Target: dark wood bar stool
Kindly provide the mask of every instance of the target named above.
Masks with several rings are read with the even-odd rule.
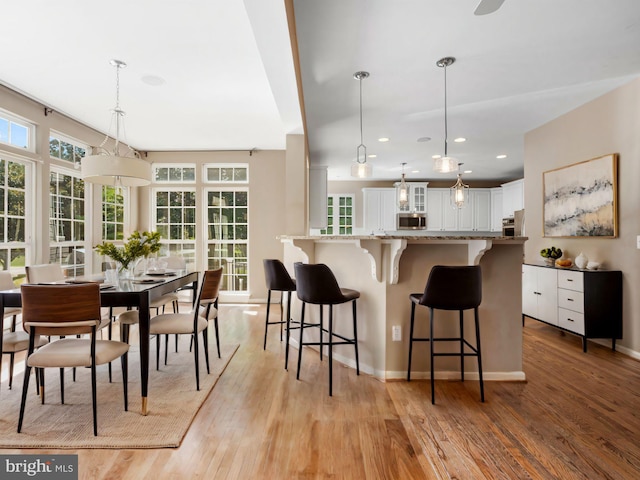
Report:
[[[461,380],[464,381],[464,356],[477,356],[481,399],[484,403],[484,394],[481,355],[478,308],[482,299],[482,276],[480,266],[437,266],[432,268],[423,294],[419,293],[410,294],[411,306],[410,343],[408,365],[407,381],[410,381],[411,369],[412,349],[414,341],[428,341],[430,345],[430,371],[432,404],[435,404],[434,379],[434,356],[460,356]],[[434,338],[434,309],[449,310],[459,310],[460,337]],[[430,308],[430,329],[429,338],[422,338],[414,337],[415,308],[417,304]],[[464,338],[463,311],[469,309],[474,309],[476,344],[475,348]],[[436,341],[443,342],[460,342],[460,353],[434,353],[434,345]],[[465,344],[470,351],[465,351]]]
[[[282,342],[283,325],[286,325],[285,370],[288,368],[289,343],[291,323],[291,292],[296,291],[296,281],[292,279],[283,263],[279,260],[275,259],[264,259],[263,261],[266,283],[268,290],[267,309],[266,313],[263,349],[266,350],[267,334],[269,325],[280,325],[280,339]],[[280,320],[269,322],[271,299],[272,290],[281,292],[280,301]],[[286,320],[283,319],[283,298],[284,292],[287,292],[287,297]]]
[[[357,338],[357,324],[356,301],[361,295],[358,291],[339,287],[335,277],[329,267],[323,264],[308,264],[296,263],[294,267],[297,284],[297,296],[302,302],[300,322],[300,335],[298,356],[297,379],[299,379],[302,355],[302,346],[307,345],[319,345],[320,355],[322,359],[323,336],[326,332],[328,336],[329,378],[329,395],[332,396],[332,371],[333,345],[353,344],[355,349],[356,371],[359,376],[359,362]],[[348,338],[333,331],[333,305],[341,304],[352,301],[353,323],[353,338]],[[304,322],[305,308],[306,303],[320,305],[320,320],[318,324]],[[318,327],[320,331],[320,338],[318,342],[303,342],[303,335],[305,327]],[[329,320],[328,329],[323,328],[323,305],[329,305]],[[334,341],[334,337],[338,337],[339,341]]]

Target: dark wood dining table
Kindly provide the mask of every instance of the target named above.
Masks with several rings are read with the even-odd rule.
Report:
[[[197,291],[198,277],[198,272],[175,272],[175,275],[158,277],[142,276],[129,280],[119,279],[118,284],[100,290],[101,306],[106,307],[137,307],[139,311],[139,338],[140,360],[141,396],[141,415],[147,415],[148,411],[149,345],[150,341],[149,334],[150,319],[149,308],[150,303],[161,296],[191,284],[195,293]],[[0,350],[2,345],[4,325],[3,319],[5,307],[21,307],[21,293],[19,288],[15,289],[0,291]],[[68,279],[65,283],[80,283],[88,281],[102,282],[102,275],[94,277],[83,277],[75,279]],[[157,282],[150,283],[151,279]]]

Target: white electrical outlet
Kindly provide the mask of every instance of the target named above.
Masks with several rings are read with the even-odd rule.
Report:
[[[393,326],[392,327],[392,341],[401,341],[402,339],[401,326],[397,325]]]
[[[637,249],[640,249],[640,235],[638,235],[637,238]]]

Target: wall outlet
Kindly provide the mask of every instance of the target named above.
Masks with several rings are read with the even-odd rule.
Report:
[[[392,341],[401,341],[402,339],[402,333],[401,326],[397,325],[393,326],[392,327]]]
[[[640,235],[638,235],[637,238],[637,249],[640,249]]]

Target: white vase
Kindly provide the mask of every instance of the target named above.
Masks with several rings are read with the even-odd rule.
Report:
[[[585,269],[589,261],[586,255],[585,256],[582,252],[576,257],[574,262],[577,267],[581,269]]]

